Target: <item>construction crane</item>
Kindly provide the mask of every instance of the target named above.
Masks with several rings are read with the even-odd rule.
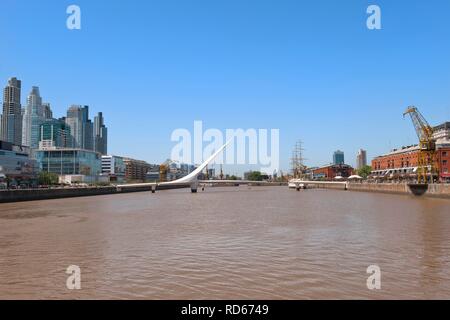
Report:
[[[436,151],[436,142],[433,136],[433,129],[426,120],[416,107],[410,105],[404,113],[404,118],[406,115],[410,115],[416,132],[419,139],[419,147],[418,162],[417,179],[419,184],[424,183],[425,185],[428,181],[428,175],[430,178],[430,182],[433,182],[433,177],[436,171],[435,169]]]
[[[170,165],[173,162],[169,159],[164,162],[165,163],[160,164],[159,168],[160,168],[159,172],[160,178],[160,182],[166,182],[167,180],[167,175]]]
[[[167,159],[164,163],[160,164],[159,168],[160,168],[159,172],[160,178],[160,182],[167,182],[167,176],[170,171],[171,173],[171,166],[172,164],[176,164],[179,165],[179,163],[180,162],[169,159]]]

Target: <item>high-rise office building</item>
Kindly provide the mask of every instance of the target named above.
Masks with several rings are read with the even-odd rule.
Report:
[[[89,118],[89,106],[82,106],[74,105],[69,108],[67,112],[67,116],[65,120],[67,124],[70,128],[73,139],[73,144],[74,148],[89,150],[93,150],[93,125]]]
[[[40,95],[39,88],[35,86],[33,86],[31,91],[27,98],[27,104],[23,118],[22,139],[22,144],[31,147],[32,149],[36,149],[39,147],[40,135],[40,128],[41,124],[50,119],[52,114],[49,103],[43,104],[42,99]]]
[[[4,89],[3,94],[3,112],[1,122],[1,134],[0,139],[18,145],[22,145],[22,119],[21,96],[21,81],[16,78],[10,78],[7,85]]]
[[[82,107],[73,105],[69,108],[67,112],[67,116],[65,120],[67,125],[70,127],[71,133],[73,140],[73,148],[82,148],[84,138],[84,134],[83,115],[84,111]]]
[[[97,152],[101,153],[102,155],[106,155],[107,153],[107,128],[104,123],[104,120],[102,112],[99,112],[97,116],[94,119],[94,150]]]
[[[70,127],[66,124],[64,120],[60,119],[51,119],[53,120],[48,120],[41,124],[40,128],[39,141],[39,149],[42,150],[52,149],[59,148],[71,148],[73,143],[72,137],[70,133]]]
[[[345,162],[344,152],[338,150],[334,152],[333,157],[333,164],[335,165],[344,164]]]
[[[82,147],[86,150],[94,150],[94,131],[93,133],[94,127],[92,122],[89,118],[85,124],[84,133],[84,147]]]
[[[366,166],[367,166],[367,153],[365,150],[361,149],[358,152],[356,161],[356,165],[357,169],[360,169]]]

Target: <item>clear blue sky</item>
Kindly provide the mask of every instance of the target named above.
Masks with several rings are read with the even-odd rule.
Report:
[[[174,144],[170,142],[170,135],[175,128],[192,128],[194,120],[203,120],[206,128],[279,128],[281,137],[281,164],[286,170],[292,147],[297,139],[303,139],[308,165],[322,165],[331,161],[333,150],[345,150],[346,161],[353,165],[358,148],[366,148],[370,158],[398,146],[415,143],[416,137],[410,120],[403,120],[402,113],[409,104],[417,105],[432,125],[450,120],[450,0],[344,1],[207,0],[109,1],[93,0],[52,1],[2,0],[0,15],[0,81],[2,88],[9,77],[16,76],[23,81],[23,103],[32,85],[38,85],[45,101],[51,102],[55,116],[63,116],[69,104],[88,104],[92,114],[103,110],[109,130],[109,152],[157,162],[165,160]],[[71,31],[66,28],[66,7],[71,4],[80,5],[82,12],[82,31]],[[382,31],[371,31],[366,28],[366,10],[369,4],[378,4],[382,10]]]

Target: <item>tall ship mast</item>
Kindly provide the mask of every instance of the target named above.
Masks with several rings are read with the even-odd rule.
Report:
[[[291,164],[291,166],[292,174],[295,179],[302,178],[305,169],[304,160],[306,160],[303,156],[303,150],[304,152],[303,144],[301,140],[300,140],[296,142],[296,143],[292,153]]]

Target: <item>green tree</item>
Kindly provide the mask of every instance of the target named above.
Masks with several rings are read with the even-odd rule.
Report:
[[[48,172],[40,172],[38,178],[39,184],[42,185],[54,185],[58,184],[58,175],[54,173]]]
[[[251,171],[253,172],[249,173],[248,178],[249,181],[263,181],[263,177],[264,178],[262,174],[260,173],[262,172],[256,171]]]
[[[366,179],[370,174],[372,170],[372,167],[367,165],[357,170],[357,174],[363,178]]]

